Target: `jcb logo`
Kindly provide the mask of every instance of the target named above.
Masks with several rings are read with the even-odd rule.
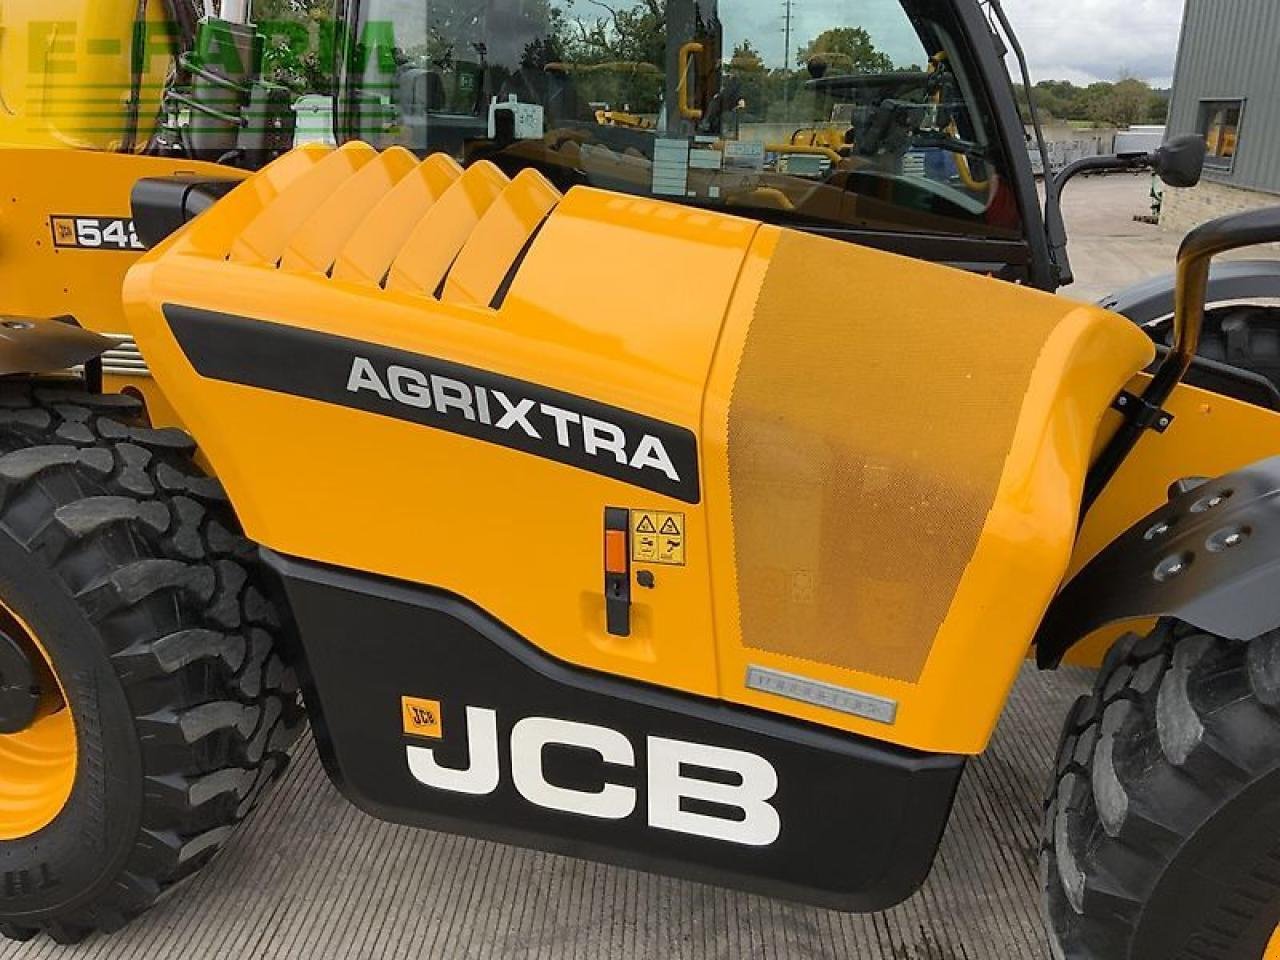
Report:
[[[442,729],[440,717],[440,706],[438,701],[411,697],[402,697],[402,707],[404,730],[407,735],[436,738],[442,737]]]
[[[644,816],[649,827],[711,838],[748,846],[769,846],[780,836],[781,820],[771,801],[778,788],[777,772],[769,761],[753,753],[650,735],[644,739],[647,776]],[[602,765],[636,767],[636,750],[630,739],[616,730],[592,724],[545,717],[525,717],[516,723],[510,734],[510,769],[514,788],[526,801],[540,807],[603,820],[625,820],[637,814],[641,802],[638,787],[606,780],[600,790],[588,791],[552,784],[545,774],[543,760],[546,747],[562,746],[595,753]],[[501,771],[497,713],[491,709],[467,706],[466,713],[469,760],[466,769],[440,766],[432,747],[406,746],[409,770],[419,782],[436,789],[477,796],[492,795],[500,786]],[[707,811],[724,808],[724,816]]]

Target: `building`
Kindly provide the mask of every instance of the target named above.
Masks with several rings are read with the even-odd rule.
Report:
[[[1160,226],[1182,232],[1215,217],[1280,203],[1280,13],[1280,0],[1186,0],[1169,120],[1169,137],[1192,133],[1204,135],[1210,148],[1203,183],[1193,190],[1166,189]]]

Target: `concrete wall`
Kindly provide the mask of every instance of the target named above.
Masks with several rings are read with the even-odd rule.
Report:
[[[1246,212],[1263,207],[1280,205],[1280,196],[1236,187],[1206,179],[1198,187],[1191,189],[1179,189],[1165,188],[1159,228],[1181,235],[1205,222],[1234,213]]]
[[[1075,144],[1092,149],[1097,153],[1108,153],[1112,151],[1117,131],[1114,127],[1100,127],[1083,129],[1060,123],[1050,123],[1043,126],[1044,137],[1051,148],[1054,143]],[[1026,133],[1031,134],[1032,130],[1029,126]],[[1090,155],[1086,149],[1084,155]]]

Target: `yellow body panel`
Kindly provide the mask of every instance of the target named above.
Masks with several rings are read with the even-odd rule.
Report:
[[[687,507],[687,535],[700,561],[662,575],[661,603],[637,596],[630,638],[611,637],[604,629],[600,581],[601,503],[614,502],[637,508],[672,509],[671,501],[599,476],[388,418],[373,417],[294,397],[196,378],[152,302],[184,302],[389,345],[555,386],[695,429],[724,304],[757,225],[639,199],[592,191],[574,191],[540,232],[500,311],[437,302],[430,298],[223,259],[247,214],[238,191],[141,263],[128,282],[131,316],[151,367],[214,466],[251,537],[285,553],[439,586],[466,596],[556,656],[610,672],[714,697],[718,693],[705,528],[701,507]],[[632,304],[623,323],[615,311],[601,311],[595,285],[561,282],[560,265],[574,262],[585,245],[605,259],[628,259],[640,273],[664,271],[671,255],[699,267],[683,273],[671,299]],[[492,507],[482,512],[459,510],[456,505],[480,498]]]
[[[562,196],[542,174],[532,169],[525,169],[518,174],[484,213],[449,269],[441,298],[449,302],[482,306],[489,304],[524,246]]]
[[[0,311],[36,316],[73,315],[82,325],[100,332],[126,331],[120,295],[124,274],[143,253],[141,247],[88,249],[55,246],[51,224],[53,218],[80,216],[130,218],[130,193],[138,178],[176,175],[239,178],[246,174],[229,168],[183,159],[129,156],[48,148],[0,148],[0,276]],[[292,165],[305,158],[306,154],[292,153],[287,156]],[[253,189],[260,190],[266,184],[255,178]]]
[[[462,168],[453,158],[443,154],[435,154],[419,164],[387,192],[350,237],[339,254],[333,269],[335,279],[379,285],[387,275],[394,260],[425,213],[463,174]]]
[[[131,340],[120,296],[125,273],[143,253],[141,247],[89,249],[54,245],[53,219],[81,217],[129,219],[131,189],[139,178],[175,175],[243,178],[242,172],[196,161],[55,148],[19,147],[0,149],[0,259],[0,313],[41,317],[71,315],[83,326],[128,344]],[[148,376],[131,373],[113,374],[110,363],[104,385],[112,392],[132,388],[143,394],[152,421],[159,425],[178,424],[177,416]],[[287,163],[294,166],[306,160],[306,154],[291,153]],[[255,179],[252,190],[264,191],[270,181]]]
[[[282,553],[444,588],[470,600],[554,657],[599,671],[752,706],[931,751],[978,752],[990,735],[1033,630],[1069,565],[1083,479],[1104,413],[1116,392],[1151,358],[1151,343],[1129,323],[1104,311],[938,267],[681,206],[578,188],[557,203],[521,259],[501,308],[432,297],[460,251],[484,251],[479,227],[511,184],[496,171],[477,164],[435,203],[425,202],[385,290],[368,282],[276,268],[269,257],[227,262],[226,253],[243,241],[244,223],[277,222],[271,194],[289,202],[313,175],[294,155],[265,172],[271,189],[246,184],[145,260],[127,278],[126,299],[142,350],[227,489],[251,538]],[[843,324],[880,324],[908,299],[913,314],[947,324],[1040,325],[1043,341],[1030,356],[1006,453],[997,464],[993,503],[976,533],[976,546],[915,683],[745,647],[738,618],[728,420],[743,350],[783,240],[815,265],[816,276],[782,273],[782,281],[853,288]],[[702,497],[690,504],[588,471],[398,418],[196,375],[159,309],[166,303],[186,305],[401,350],[539,384],[687,428],[700,437]],[[600,520],[606,506],[684,515],[684,566],[651,565],[657,587],[633,592],[632,635],[618,638],[605,631]],[[759,665],[898,701],[892,725],[745,688],[746,666]],[[655,282],[654,296],[602,299],[584,257],[617,265]],[[489,275],[505,273],[537,213],[506,221]],[[911,391],[930,389],[923,368],[896,402],[911,425]],[[983,370],[951,367],[938,371],[971,391]],[[306,222],[297,218],[292,237],[282,228],[271,235],[286,250]],[[867,362],[892,366],[901,360],[891,345]],[[946,430],[937,418],[919,429]]]
[[[316,145],[301,148],[314,161],[250,221],[231,246],[228,256],[235,261],[250,264],[274,265],[280,261],[290,243],[301,243],[302,230],[319,207],[341,188],[346,188],[353,175],[378,155],[367,143],[351,142],[335,150]]]
[[[388,289],[407,292],[433,293],[439,286],[480,220],[511,182],[496,167],[485,160],[470,166],[423,215],[410,234],[392,264],[386,284]]]
[[[281,258],[283,268],[323,273],[329,270],[357,227],[366,219],[369,209],[393,191],[396,184],[418,166],[418,162],[410,151],[393,146],[362,166],[357,174],[344,180],[340,187],[323,200],[315,211],[293,237]]]
[[[913,683],[745,647],[735,626],[741,608],[731,550],[713,550],[722,691],[729,699],[827,724],[833,723],[834,711],[742,687],[748,666],[754,665],[895,700],[899,706],[894,726],[843,717],[838,724],[860,733],[924,749],[970,753],[984,749],[1022,660],[1026,645],[1065,572],[1072,549],[1081,487],[1103,411],[1125,380],[1152,357],[1151,343],[1137,329],[1102,310],[896,257],[850,247],[840,249],[842,292],[859,310],[845,322],[878,322],[871,318],[899,315],[898,342],[882,355],[865,356],[871,376],[874,364],[886,368],[885,406],[911,408],[913,392],[931,390],[927,369],[909,380],[903,368],[912,360],[907,334],[916,315],[954,317],[964,304],[981,304],[980,316],[957,322],[1012,325],[1049,317],[1054,326],[1036,362],[990,512],[918,679]],[[769,231],[764,231],[742,276],[708,388],[703,453],[711,527],[734,529],[728,453],[728,412],[737,363],[755,308],[754,295],[773,255]],[[897,416],[886,435],[909,458],[913,444],[911,413]],[[815,246],[812,255],[814,276],[796,276],[797,287],[811,290],[831,264]],[[927,565],[906,588],[918,592],[939,589]],[[867,417],[867,431],[884,429],[869,421],[893,412],[850,407],[850,418]],[[924,547],[903,530],[899,551],[910,559]],[[917,420],[914,428],[946,431],[946,425]],[[865,497],[847,502],[847,510],[870,509]],[[819,344],[813,362],[822,362]]]
[[[838,282],[850,309],[842,323],[882,324],[909,290],[912,309],[967,324],[1051,323],[1054,331],[1040,351],[978,545],[914,683],[747,647],[740,631],[726,421],[745,344],[780,237],[780,229],[645,199],[579,189],[561,199],[535,175],[512,181],[481,164],[461,178],[452,162],[437,157],[403,172],[403,157],[309,146],[289,154],[246,182],[132,273],[129,314],[120,310],[119,285],[139,252],[90,251],[53,247],[49,217],[72,213],[125,216],[134,179],[171,173],[236,175],[206,164],[58,150],[0,150],[10,202],[0,213],[0,310],[38,315],[72,314],[89,328],[126,337],[132,329],[158,378],[109,376],[108,389],[133,387],[144,393],[154,422],[183,424],[195,434],[254,539],[282,552],[442,587],[469,598],[554,656],[597,670],[755,706],[923,749],[977,752],[986,743],[1041,611],[1062,577],[1162,501],[1168,484],[1181,476],[1220,474],[1274,453],[1280,443],[1280,415],[1184,386],[1168,402],[1176,422],[1165,435],[1148,434],[1092,512],[1077,545],[1072,544],[1076,499],[1108,399],[1146,360],[1147,343],[1132,328],[1101,311],[941,268],[815,239],[812,258],[836,257],[801,286]],[[688,428],[700,437],[703,497],[692,505],[521,453],[314,401],[196,377],[155,308],[159,302],[186,303],[396,347],[540,383]],[[604,631],[600,571],[600,509],[605,505],[685,515],[685,566],[653,566],[660,588],[634,593],[633,636],[619,639]],[[891,726],[744,688],[747,666],[760,665],[898,701],[898,715]],[[655,281],[655,294],[601,302],[583,253]],[[420,272],[433,225],[445,224],[451,254]],[[542,218],[498,311],[486,304]],[[353,192],[372,199],[359,223],[330,199]],[[398,258],[412,289],[381,289],[376,283]],[[393,219],[390,239],[377,231],[399,196],[417,213]],[[1095,662],[1109,637],[1099,635],[1073,658]],[[929,389],[926,369],[908,389]],[[446,303],[430,296],[445,277]],[[1107,412],[1102,435],[1117,421]]]
[[[0,4],[0,145],[72,147],[107,150],[120,149],[126,137],[134,36],[146,44],[135,149],[143,147],[154,131],[164,82],[171,63],[171,40],[161,0],[146,3],[146,30],[135,35],[136,0],[44,0],[40,3],[10,3]]]

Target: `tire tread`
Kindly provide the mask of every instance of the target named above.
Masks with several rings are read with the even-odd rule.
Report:
[[[1040,853],[1045,912],[1054,956],[1063,960],[1124,960],[1144,954],[1136,939],[1145,904],[1189,837],[1245,786],[1280,766],[1280,631],[1246,643],[1225,639],[1167,619],[1144,638],[1130,633],[1117,642],[1104,660],[1091,693],[1077,701],[1069,713],[1045,810],[1045,824]],[[1217,960],[1230,956],[1197,943],[1205,958]]]
[[[192,462],[195,445],[182,430],[151,428],[140,420],[140,403],[122,395],[92,395],[74,388],[8,383],[0,385],[0,525],[52,570],[98,630],[110,662],[133,710],[144,770],[142,823],[122,871],[88,900],[63,915],[2,920],[0,934],[19,941],[43,932],[59,943],[78,943],[94,931],[117,931],[214,856],[289,761],[289,751],[306,725],[296,680],[280,656],[277,634],[284,620],[260,584],[255,547],[243,537],[220,485]]]

